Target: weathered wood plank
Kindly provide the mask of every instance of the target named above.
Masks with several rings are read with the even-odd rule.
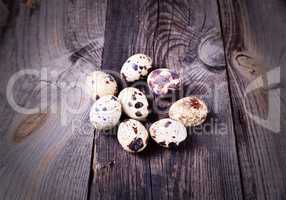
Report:
[[[96,1],[91,0],[73,1],[41,0],[31,6],[30,1],[14,0],[11,4],[11,12],[0,46],[0,81],[1,85],[0,92],[0,186],[0,199],[87,199],[88,189],[94,135],[93,128],[89,126],[88,114],[89,100],[79,86],[86,73],[99,67],[102,61],[102,52],[105,21],[106,0]],[[6,89],[12,76],[16,73],[31,68],[36,75],[26,75],[18,78],[11,94],[6,95]],[[33,108],[42,105],[41,109],[34,114],[22,114],[16,111],[7,101],[13,96],[18,105],[27,108]]]
[[[98,132],[96,138],[95,147],[94,168],[94,178],[91,190],[91,199],[151,199],[151,186],[149,161],[148,157],[133,155],[124,152],[118,143],[115,135],[111,136],[107,136],[100,132]],[[143,13],[140,9],[146,1],[122,0],[118,1],[108,1],[107,12],[103,61],[102,70],[111,70],[118,74],[119,71],[123,63],[128,56],[134,52],[132,44],[136,41],[139,27],[140,17]]]
[[[282,0],[275,0],[263,1],[255,0],[251,1],[241,0],[234,1],[224,0],[219,0],[228,67],[228,72],[230,81],[234,123],[241,170],[243,187],[245,199],[286,199],[286,165],[285,108],[285,94],[280,93],[280,88],[283,88],[285,84],[282,80],[282,72],[286,64],[285,48],[286,38],[286,3]]]
[[[165,0],[127,1],[108,1],[103,62],[103,69],[119,72],[120,68],[127,57],[134,53],[141,52],[148,54],[154,59],[155,66],[173,68],[180,71],[186,85],[184,95],[190,94],[201,95],[207,102],[210,109],[210,115],[204,126],[189,130],[189,136],[187,142],[177,152],[160,148],[152,142],[144,153],[135,155],[124,152],[116,140],[116,136],[107,136],[99,132],[95,142],[94,177],[91,193],[91,199],[224,199],[242,199],[241,186],[230,105],[225,68],[209,67],[202,63],[198,57],[198,50],[201,39],[214,32],[220,36],[220,28],[217,3],[209,0],[199,1],[186,0],[174,1]]]
[[[210,110],[209,118],[203,126],[189,130],[189,138],[183,147],[177,152],[164,151],[162,161],[164,167],[165,167],[168,180],[167,179],[168,198],[173,199],[242,199],[241,193],[239,172],[236,154],[235,143],[231,118],[229,99],[225,70],[215,70],[203,64],[198,57],[198,51],[200,43],[204,38],[214,32],[220,35],[218,12],[216,1],[165,1],[159,2],[161,6],[158,23],[158,34],[155,41],[159,44],[157,48],[158,55],[157,60],[163,60],[165,57],[167,67],[180,68],[186,84],[189,84],[185,91],[185,95],[201,95],[206,101]],[[168,38],[167,42],[163,41]]]

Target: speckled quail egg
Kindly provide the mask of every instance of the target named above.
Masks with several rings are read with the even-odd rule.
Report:
[[[125,63],[123,65],[120,72],[121,76],[125,81],[129,82],[133,82],[137,80],[139,80],[147,76],[148,75],[148,71],[152,68],[152,60],[149,56],[142,54],[135,54],[127,59]]]
[[[139,152],[143,150],[147,145],[148,139],[148,133],[146,129],[139,121],[131,119],[130,119],[123,122],[119,124],[118,130],[117,137],[120,144],[123,148],[125,150],[129,152]]]
[[[101,130],[107,130],[112,128],[117,125],[120,119],[122,111],[122,108],[120,103],[117,97],[110,95],[102,97],[95,102],[91,108],[90,115],[90,120],[96,129]]]
[[[194,96],[190,96],[184,98],[177,101],[170,107],[169,112],[169,117],[175,120],[182,122],[186,127],[191,126],[197,126],[203,123],[206,119],[208,113],[208,109],[207,106],[204,101]]]
[[[131,87],[130,87],[123,89],[120,93],[118,97],[122,105],[124,112],[131,118],[141,121],[145,119],[148,115],[149,114],[148,107],[148,102],[147,98],[139,89]]]
[[[157,69],[151,72],[148,76],[147,80],[149,88],[157,95],[165,95],[167,94],[169,90],[175,90],[179,89],[181,82],[179,76],[176,72],[166,68],[160,68],[162,69]]]
[[[113,76],[102,71],[95,71],[93,72],[87,76],[85,84],[86,93],[87,91],[88,95],[90,95],[93,100],[96,100],[100,98],[101,97],[108,95],[114,95],[116,94],[118,89],[117,84]]]
[[[153,123],[149,129],[150,134],[152,139],[160,145],[167,148],[172,147],[176,147],[187,138],[187,131],[183,124],[181,122],[177,121],[167,118],[165,118]]]

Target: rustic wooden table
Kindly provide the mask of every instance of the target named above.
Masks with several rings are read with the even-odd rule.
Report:
[[[286,65],[286,1],[280,0],[119,0],[2,0],[9,10],[9,17],[5,22],[1,10],[0,70],[0,200],[25,199],[133,199],[282,199],[286,200],[286,139],[284,130],[285,124],[285,99],[279,89],[285,85],[280,78],[280,69]],[[152,56],[157,67],[169,67],[181,71],[192,94],[201,95],[206,101],[210,109],[209,118],[203,126],[189,132],[189,137],[183,146],[177,150],[167,150],[151,143],[144,153],[135,155],[124,152],[117,142],[116,137],[104,135],[94,131],[88,121],[88,105],[80,112],[74,113],[83,104],[91,105],[89,101],[77,86],[88,71],[101,68],[118,72],[125,59],[136,52],[142,52]],[[29,114],[22,114],[15,110],[15,106],[8,100],[12,95],[17,106],[28,108],[34,108],[40,105],[42,109]],[[16,78],[12,93],[6,96],[7,89],[12,77]],[[198,55],[203,48],[202,56],[210,62],[207,66]],[[203,43],[211,34],[215,34],[215,39]],[[30,68],[26,75],[16,73]],[[221,60],[219,51],[225,51],[225,56]]]

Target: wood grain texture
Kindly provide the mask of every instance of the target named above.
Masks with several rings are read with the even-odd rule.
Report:
[[[286,63],[285,45],[286,31],[286,4],[284,0],[271,0],[267,1],[227,0],[95,0],[0,0],[0,150],[0,199],[175,199],[286,199],[286,179],[285,94],[279,90],[286,86],[280,76]],[[119,145],[115,136],[100,132],[95,133],[88,120],[89,107],[91,102],[79,86],[90,71],[101,68],[117,75],[124,61],[131,55],[140,52],[152,56],[155,67],[169,67],[179,72],[184,83],[180,96],[199,95],[206,101],[210,111],[208,119],[204,125],[188,130],[189,135],[187,141],[177,150],[163,149],[152,141],[144,152],[135,155],[125,152]],[[13,92],[7,95],[6,87],[14,74],[27,68],[37,75],[22,75],[14,85]],[[18,105],[26,108],[43,107],[35,113],[22,114],[14,110],[7,100],[13,96]],[[147,128],[154,120],[166,116],[166,110],[156,110],[145,124]],[[225,70],[221,36],[221,26],[226,53],[227,70]],[[149,96],[152,106],[162,104],[162,99]],[[166,101],[172,103],[174,99]]]
[[[228,72],[230,81],[234,124],[240,164],[244,194],[245,199],[286,199],[286,189],[286,161],[285,112],[285,94],[279,91],[286,85],[282,80],[282,76],[286,63],[285,45],[286,41],[286,2],[282,0],[275,0],[263,1],[255,0],[251,1],[241,0],[234,1],[224,0],[219,0],[228,66]]]
[[[97,132],[96,137],[94,157],[94,176],[93,183],[91,187],[91,199],[152,199],[149,160],[143,157],[129,154],[123,151],[116,139],[116,135],[108,136],[101,132]],[[103,61],[102,69],[111,71],[118,72],[132,50],[130,44],[135,42],[139,26],[140,14],[142,14],[140,8],[144,2],[129,0],[127,1],[108,1],[107,6],[107,12]],[[116,129],[114,129],[112,133],[116,134]]]
[[[41,0],[32,5],[30,1],[15,0],[9,2],[10,14],[1,39],[0,58],[0,81],[1,85],[0,94],[0,186],[0,199],[86,199],[88,195],[88,188],[94,135],[93,129],[89,124],[88,116],[89,100],[78,85],[86,75],[86,73],[99,67],[102,61],[103,39],[105,20],[106,1],[94,1],[90,0],[76,1]],[[25,75],[20,77],[14,85],[12,94],[6,96],[6,89],[10,79],[15,73],[28,69],[34,70],[37,75]],[[22,114],[14,110],[7,101],[13,96],[18,105],[27,108],[33,108],[42,105],[42,109],[33,114]],[[81,112],[76,113],[80,108],[82,108]]]
[[[231,112],[226,75],[225,69],[214,70],[202,63],[198,57],[198,49],[201,40],[210,34],[217,33],[220,37],[220,28],[217,3],[209,0],[199,1],[186,0],[174,1],[163,0],[137,1],[114,1],[108,0],[103,61],[103,69],[118,72],[126,59],[132,54],[140,52],[150,55],[153,59],[155,67],[167,67],[172,68],[180,72],[186,86],[184,95],[192,94],[201,96],[208,104],[210,112],[207,122],[201,127],[190,130],[188,139],[184,145],[176,151],[163,149],[152,142],[142,154],[136,155],[124,152],[117,142],[115,135],[109,136],[99,131],[96,137],[94,157],[94,177],[91,192],[91,199],[242,199],[242,192]]]

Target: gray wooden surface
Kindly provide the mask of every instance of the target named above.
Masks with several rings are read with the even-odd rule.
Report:
[[[0,9],[0,111],[0,199],[166,199],[286,199],[286,174],[285,101],[284,94],[279,90],[285,86],[280,76],[286,63],[285,49],[286,39],[286,4],[284,0],[254,1],[240,0],[87,0],[2,0],[4,7]],[[115,73],[119,71],[126,58],[137,52],[145,53],[153,57],[155,67],[169,67],[181,72],[185,85],[184,96],[191,94],[200,95],[207,103],[211,113],[203,126],[188,131],[189,135],[187,140],[178,150],[166,150],[151,142],[143,153],[136,155],[124,152],[117,142],[116,137],[94,131],[88,120],[88,113],[91,102],[77,85],[82,83],[87,73],[96,69],[111,70]],[[21,114],[13,109],[7,100],[6,89],[9,81],[15,73],[25,69],[42,70],[42,76],[25,75],[14,84],[13,96],[17,104],[27,108],[33,108],[42,105],[42,109],[33,114]],[[200,44],[213,35],[217,38],[215,44],[225,44],[202,49]],[[208,57],[213,66],[208,66],[199,58],[199,53]],[[154,112],[147,122],[146,126],[156,119],[165,116]],[[210,57],[224,50],[226,54],[219,57]],[[71,112],[80,108],[80,113]],[[220,66],[225,60],[227,65]]]
[[[282,0],[272,0],[263,2],[259,1],[239,1],[234,4],[233,1],[219,1],[222,15],[222,20],[228,66],[230,88],[232,99],[232,103],[234,124],[244,195],[246,199],[286,199],[286,171],[285,154],[286,150],[285,119],[285,95],[282,89],[285,85],[282,81],[284,68],[286,64],[285,43],[286,45],[286,14],[285,12],[286,2]],[[250,91],[250,84],[255,87]],[[259,119],[252,117],[257,115]],[[281,119],[275,117],[281,115]]]

